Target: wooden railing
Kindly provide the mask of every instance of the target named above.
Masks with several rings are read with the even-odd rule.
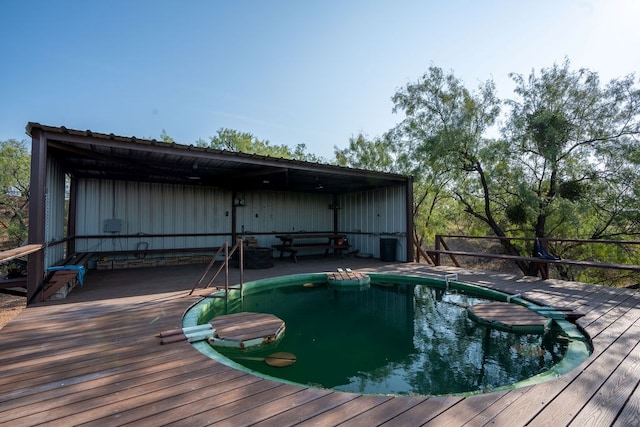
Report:
[[[7,250],[0,251],[0,264],[9,263],[14,260],[21,258],[38,251],[43,248],[43,244],[31,244]],[[26,276],[23,277],[0,279],[0,289],[4,289],[16,287],[26,287]]]
[[[592,260],[579,260],[560,258],[558,259],[517,254],[506,254],[466,251],[451,250],[445,239],[485,240],[496,241],[524,242],[533,246],[536,240],[535,238],[521,238],[454,235],[435,235],[434,250],[426,250],[428,256],[436,266],[442,265],[442,255],[448,256],[455,266],[460,267],[457,257],[474,257],[507,260],[516,262],[533,263],[537,266],[537,270],[545,280],[548,276],[548,265],[561,265],[607,269],[624,270],[640,272],[640,265],[612,263]],[[640,254],[640,241],[599,240],[581,239],[567,239],[549,238],[538,240],[544,249],[552,245],[572,244],[581,245],[593,245],[598,244],[624,246],[634,246]]]

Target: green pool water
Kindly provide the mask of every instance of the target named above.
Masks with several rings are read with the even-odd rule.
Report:
[[[484,392],[531,382],[532,377],[537,379],[556,377],[588,357],[588,346],[583,337],[555,323],[542,334],[511,333],[480,325],[468,318],[466,307],[492,300],[468,287],[443,286],[442,281],[406,280],[381,282],[378,276],[367,290],[347,292],[333,289],[314,275],[315,287],[302,286],[310,278],[302,278],[277,285],[248,287],[243,298],[230,299],[226,304],[208,305],[198,319],[200,324],[218,315],[241,311],[272,313],[286,322],[286,334],[279,344],[248,353],[239,350],[207,349],[221,355],[220,360],[232,360],[232,364],[264,376],[301,384],[344,391],[377,394],[422,395],[442,395]],[[296,364],[283,368],[272,367],[259,360],[246,360],[247,356],[259,359],[277,351],[289,352],[296,355]]]

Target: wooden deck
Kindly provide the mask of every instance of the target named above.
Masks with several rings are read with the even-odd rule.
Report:
[[[637,292],[552,280],[545,281],[441,267],[437,269],[415,264],[390,264],[374,260],[326,259],[278,263],[273,269],[245,271],[246,279],[303,272],[334,271],[336,267],[349,267],[355,270],[441,276],[455,270],[462,280],[523,295],[544,302],[581,310],[586,315],[577,321],[591,335],[595,353],[577,369],[555,380],[530,387],[469,397],[403,397],[363,395],[289,385],[263,379],[209,360],[185,342],[160,346],[157,333],[179,327],[182,314],[199,297],[187,295],[205,266],[182,266],[130,270],[90,271],[83,287],[74,289],[67,299],[30,307],[0,331],[0,424],[17,426],[44,425],[206,425],[325,426],[342,424],[350,426],[486,425],[507,426],[533,425],[574,426],[640,426],[640,299]]]

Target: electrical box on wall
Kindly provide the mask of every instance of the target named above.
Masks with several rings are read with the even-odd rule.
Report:
[[[122,226],[122,221],[121,219],[117,219],[113,218],[115,219],[106,219],[104,222],[104,226],[103,230],[104,232],[113,233],[117,233],[121,232]]]

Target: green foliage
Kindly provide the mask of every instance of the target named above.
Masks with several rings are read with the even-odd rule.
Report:
[[[175,143],[175,140],[167,134],[167,132],[163,128],[161,135],[161,141],[167,143]]]
[[[506,206],[505,210],[505,214],[508,220],[512,223],[518,225],[526,224],[527,220],[527,213],[526,206],[521,203],[517,203],[519,204],[514,204]]]
[[[571,202],[578,202],[581,198],[587,194],[588,190],[586,184],[576,180],[572,180],[568,181],[559,183],[558,192],[559,196]]]
[[[495,123],[500,111],[500,101],[496,98],[494,83],[489,81],[482,84],[474,91],[469,90],[451,73],[446,73],[441,69],[433,66],[415,83],[409,84],[394,95],[394,111],[403,111],[406,117],[394,130],[397,139],[412,148],[415,155],[409,156],[415,163],[413,168],[417,173],[427,176],[429,181],[436,180],[444,184],[442,194],[452,195],[466,213],[489,225],[497,234],[501,233],[497,219],[490,208],[490,197],[491,176],[484,168],[502,168],[507,145],[494,144],[484,136]]]
[[[571,124],[564,116],[563,111],[552,111],[543,107],[527,116],[526,123],[526,130],[535,144],[539,155],[552,162],[558,161],[558,156],[562,147],[569,141],[570,137]]]
[[[492,80],[482,83],[474,90],[470,90],[452,73],[433,66],[415,82],[399,90],[393,97],[394,111],[404,113],[404,119],[383,137],[369,140],[360,135],[344,150],[335,149],[338,164],[377,170],[400,171],[414,176],[416,239],[421,241],[437,232],[522,237],[554,237],[600,239],[636,239],[640,232],[640,153],[638,139],[640,135],[640,92],[632,75],[602,84],[597,73],[584,69],[572,70],[566,59],[562,64],[532,72],[527,76],[511,74],[516,85],[513,99],[503,101],[497,98]],[[513,245],[506,243],[506,253],[521,254],[531,250],[530,245]],[[559,249],[578,260],[581,254],[568,247]],[[626,259],[621,253],[603,253],[613,261]],[[500,137],[488,137],[495,135],[498,123],[502,123]]]
[[[341,166],[346,166],[355,168],[387,172],[395,172],[395,148],[392,142],[387,138],[377,138],[369,141],[364,135],[360,134],[356,137],[351,137],[347,148],[341,150],[334,146],[334,151],[336,163]]]
[[[242,132],[226,128],[222,128],[217,131],[216,135],[210,137],[208,142],[203,140],[196,141],[198,146],[222,150],[280,158],[316,162],[321,162],[322,158],[307,152],[306,144],[299,144],[293,149],[285,145],[273,145],[267,140],[260,140],[252,134],[247,132]]]
[[[30,178],[30,154],[24,142],[11,139],[0,142],[0,248],[4,247],[9,248],[18,246],[27,238],[27,224]]]
[[[514,156],[510,168],[518,173],[535,199],[529,203],[535,214],[530,220],[529,227],[537,237],[554,236],[566,236],[598,239],[622,231],[614,225],[622,220],[620,202],[638,208],[637,200],[630,199],[629,179],[638,173],[638,159],[627,155],[637,150],[637,137],[640,133],[639,123],[640,113],[637,106],[640,101],[640,92],[635,88],[633,76],[600,85],[598,74],[585,69],[571,71],[567,62],[536,73],[532,71],[527,79],[520,75],[511,75],[516,85],[515,93],[518,98],[507,102],[511,109],[503,132],[506,139],[512,141],[517,148],[518,156]],[[526,202],[521,193],[517,194],[519,201]],[[638,230],[626,237],[633,237]]]

